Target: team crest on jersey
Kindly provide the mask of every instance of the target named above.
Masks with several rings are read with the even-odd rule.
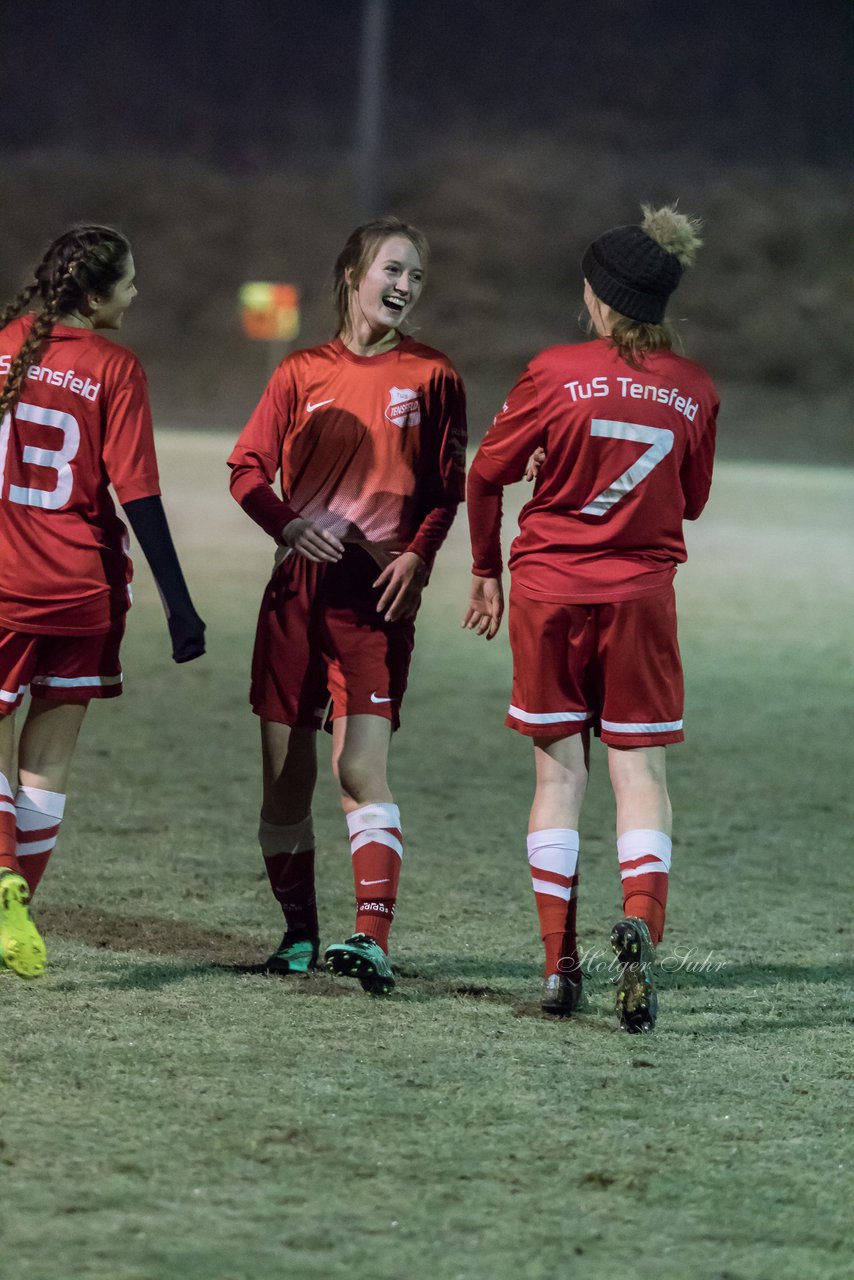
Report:
[[[391,387],[389,403],[385,411],[385,415],[388,420],[400,428],[418,426],[421,422],[421,403],[418,395],[414,390],[406,388]]]

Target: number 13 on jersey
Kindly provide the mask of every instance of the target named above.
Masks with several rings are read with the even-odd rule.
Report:
[[[52,510],[62,508],[70,498],[73,485],[73,474],[70,464],[78,452],[80,441],[80,428],[77,420],[70,413],[46,408],[22,401],[13,408],[16,421],[33,423],[59,429],[64,437],[59,449],[46,449],[27,444],[23,447],[21,460],[23,464],[50,469],[56,473],[56,482],[53,488],[26,487],[9,484],[8,500],[22,505]],[[11,414],[7,413],[0,424],[0,498],[3,494],[11,424]]]

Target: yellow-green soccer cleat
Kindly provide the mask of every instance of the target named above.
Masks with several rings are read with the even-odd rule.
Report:
[[[657,998],[653,977],[655,950],[646,923],[638,917],[625,917],[614,926],[610,936],[611,947],[620,965],[620,971],[617,982],[616,1010],[621,1027],[631,1034],[641,1034],[649,1032],[654,1028],[657,1016]]]
[[[394,975],[386,954],[374,939],[364,934],[356,933],[340,944],[334,944],[326,949],[324,956],[328,970],[337,975],[354,977],[358,979],[363,989],[373,996],[389,995],[395,984]]]
[[[23,877],[13,872],[0,873],[0,955],[6,966],[21,977],[32,978],[40,976],[44,971],[46,964],[45,946],[28,910],[29,890]]]

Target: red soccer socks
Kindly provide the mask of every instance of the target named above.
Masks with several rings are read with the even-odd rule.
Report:
[[[542,937],[545,947],[545,976],[561,973],[577,981],[579,969],[576,928],[579,841],[578,832],[571,829],[546,829],[530,833],[527,838],[528,856]]]
[[[259,826],[259,840],[269,881],[274,895],[282,908],[289,933],[308,939],[316,939],[319,932],[315,889],[313,820],[310,815],[300,823],[284,826],[274,825],[261,819]]]
[[[0,773],[0,871],[5,870],[11,871],[17,874],[22,874],[16,855],[16,820],[15,805],[10,786],[5,774]]]
[[[638,917],[646,922],[653,943],[657,945],[663,937],[672,847],[671,838],[658,830],[636,829],[625,833],[617,839],[619,864],[623,891],[623,915]]]
[[[369,935],[387,952],[389,932],[394,916],[403,850],[399,808],[396,804],[379,802],[365,805],[347,815],[357,907],[355,932]]]
[[[16,851],[21,871],[27,882],[32,897],[44,873],[55,846],[64,812],[66,798],[63,794],[32,787],[20,786],[15,799],[17,842]]]

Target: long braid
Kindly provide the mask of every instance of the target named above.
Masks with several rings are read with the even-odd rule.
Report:
[[[53,328],[59,309],[59,299],[53,296],[35,317],[27,338],[10,366],[0,400],[0,420],[16,403],[29,369],[36,361],[39,351]]]
[[[14,319],[27,310],[32,299],[39,290],[39,283],[34,280],[32,284],[25,287],[17,296],[0,314],[0,330]]]
[[[34,364],[58,317],[85,306],[88,293],[109,294],[121,275],[130,247],[124,236],[111,228],[92,224],[83,224],[70,229],[51,244],[36,269],[34,283],[25,287],[0,316],[0,329],[23,312],[37,294],[42,298],[41,308],[36,314],[26,339],[10,366],[0,399],[0,421],[16,403],[30,367]]]

